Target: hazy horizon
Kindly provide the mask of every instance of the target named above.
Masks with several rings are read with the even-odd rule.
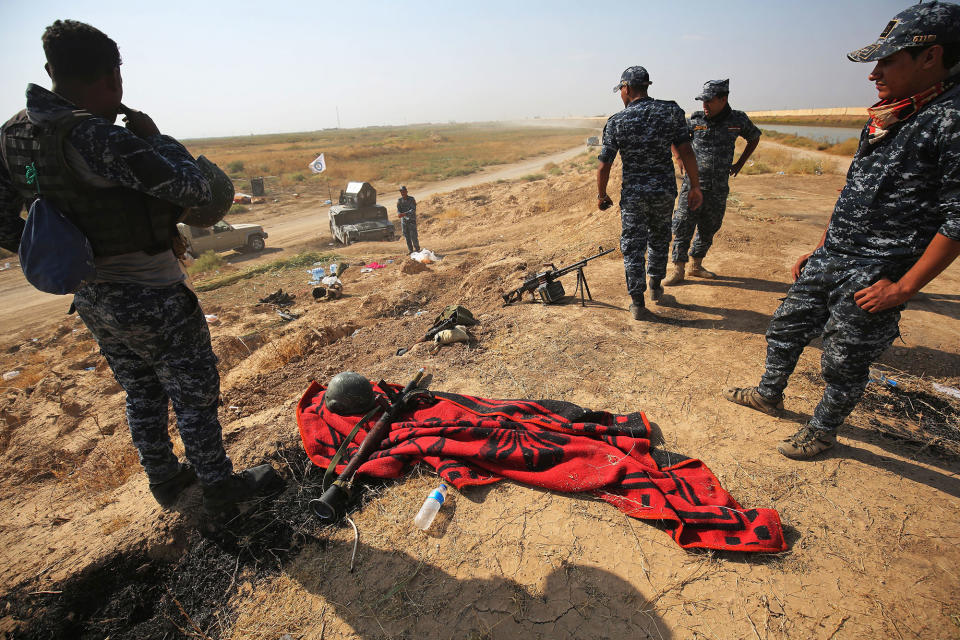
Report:
[[[623,107],[612,90],[624,68],[639,63],[651,72],[651,96],[675,100],[689,113],[700,106],[694,99],[705,79],[731,78],[731,105],[746,110],[868,106],[877,96],[867,77],[872,65],[848,62],[845,53],[873,41],[890,18],[912,2],[885,0],[804,3],[803,12],[788,4],[749,1],[722,3],[694,1],[675,6],[644,2],[601,5],[578,2],[489,3],[465,8],[418,1],[402,5],[374,2],[272,6],[243,2],[190,3],[179,0],[133,8],[128,3],[51,1],[39,6],[6,3],[0,10],[0,52],[8,63],[0,93],[0,116],[5,119],[23,107],[23,93],[29,81],[49,88],[40,38],[46,26],[58,18],[72,18],[92,24],[117,41],[123,58],[124,103],[149,113],[164,132],[184,139],[414,124],[512,121],[536,118],[607,116]]]

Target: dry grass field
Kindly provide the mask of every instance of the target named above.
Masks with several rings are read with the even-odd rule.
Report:
[[[294,189],[302,193],[327,193],[328,185],[335,196],[349,179],[393,186],[407,183],[412,189],[425,183],[471,174],[486,166],[512,163],[527,158],[568,149],[582,143],[588,135],[596,135],[596,130],[565,127],[528,127],[490,123],[470,124],[420,125],[401,127],[380,127],[196,140],[185,143],[193,155],[204,155],[224,169],[235,179],[239,190],[249,190],[249,178],[263,176],[272,190],[279,188]],[[328,169],[322,174],[314,175],[307,165],[324,152]]]

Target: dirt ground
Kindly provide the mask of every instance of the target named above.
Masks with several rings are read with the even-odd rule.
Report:
[[[879,363],[896,385],[873,383],[830,454],[811,462],[790,461],[775,452],[776,443],[808,419],[822,392],[817,341],[805,351],[787,393],[785,417],[777,419],[727,403],[719,393],[728,384],[754,384],[762,371],[767,321],[787,289],[792,261],[817,242],[844,176],[741,176],[733,180],[726,221],[705,264],[721,276],[671,287],[654,323],[630,319],[620,252],[594,260],[585,270],[595,303],[546,306],[527,302],[504,307],[499,294],[544,262],[567,263],[618,243],[619,215],[594,209],[594,173],[563,163],[561,176],[481,184],[420,199],[420,243],[444,258],[424,268],[405,257],[400,243],[361,243],[335,250],[352,265],[345,274],[345,298],[314,304],[302,269],[258,276],[200,295],[221,363],[224,439],[238,467],[270,461],[288,478],[284,494],[253,512],[239,537],[201,536],[195,531],[198,489],[167,513],[152,501],[125,428],[122,394],[82,322],[55,312],[26,328],[6,330],[0,349],[0,371],[20,371],[0,393],[0,585],[0,628],[11,637],[264,638],[960,638],[960,475],[960,403],[932,385],[960,388],[960,265],[954,265],[912,302],[901,322],[902,336]],[[663,431],[668,449],[702,459],[743,506],[779,509],[791,548],[777,555],[682,551],[662,532],[590,496],[559,494],[506,482],[453,494],[426,535],[412,527],[412,518],[437,478],[426,468],[395,482],[372,483],[353,519],[360,533],[355,568],[351,572],[352,527],[320,528],[305,504],[316,495],[320,474],[304,460],[292,409],[312,378],[322,381],[345,369],[395,382],[406,382],[420,365],[434,374],[433,389],[497,398],[555,398],[617,413],[643,410]],[[447,345],[434,356],[420,346],[398,358],[396,348],[414,345],[443,305],[463,303],[479,317],[475,345]],[[279,289],[296,294],[297,321],[287,322],[257,300]],[[359,266],[375,260],[388,266],[365,274]],[[302,245],[329,250],[326,236]]]

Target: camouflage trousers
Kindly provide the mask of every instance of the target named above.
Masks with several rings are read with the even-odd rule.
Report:
[[[217,413],[220,382],[207,324],[195,294],[182,283],[163,288],[149,288],[134,284],[116,283],[95,283],[82,286],[75,294],[74,303],[78,313],[96,340],[117,381],[126,392],[126,413],[131,436],[150,483],[162,482],[177,473],[179,466],[168,431],[168,404],[172,402],[186,454],[204,485],[226,478],[234,469],[225,451]]]
[[[703,190],[703,204],[697,209],[690,212],[687,202],[689,187],[685,180],[679,196],[677,209],[673,215],[672,228],[674,238],[672,247],[671,258],[673,262],[687,262],[687,253],[694,258],[704,258],[713,242],[714,236],[722,225],[729,189]]]
[[[420,251],[420,246],[418,240],[416,221],[416,217],[408,214],[401,218],[401,228],[402,234],[406,241],[408,249],[408,252]]]
[[[757,389],[766,399],[779,400],[805,346],[813,339],[822,335],[821,367],[826,388],[810,422],[813,428],[833,432],[841,425],[859,401],[868,382],[870,364],[878,358],[899,334],[898,323],[903,305],[874,314],[863,310],[854,301],[854,293],[873,284],[883,276],[899,279],[903,272],[891,273],[889,265],[853,261],[848,257],[830,254],[821,248],[814,253],[773,317],[766,333],[768,343],[765,372]]]
[[[672,195],[667,194],[649,197],[621,208],[622,230],[620,244],[624,262],[628,293],[633,297],[642,296],[647,287],[646,276],[659,279],[665,278],[671,234],[670,226],[674,200]]]

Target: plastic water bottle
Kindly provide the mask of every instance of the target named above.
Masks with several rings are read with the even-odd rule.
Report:
[[[446,484],[442,483],[429,494],[415,518],[414,523],[419,529],[426,531],[431,525],[440,507],[445,500],[447,493],[447,488]]]

